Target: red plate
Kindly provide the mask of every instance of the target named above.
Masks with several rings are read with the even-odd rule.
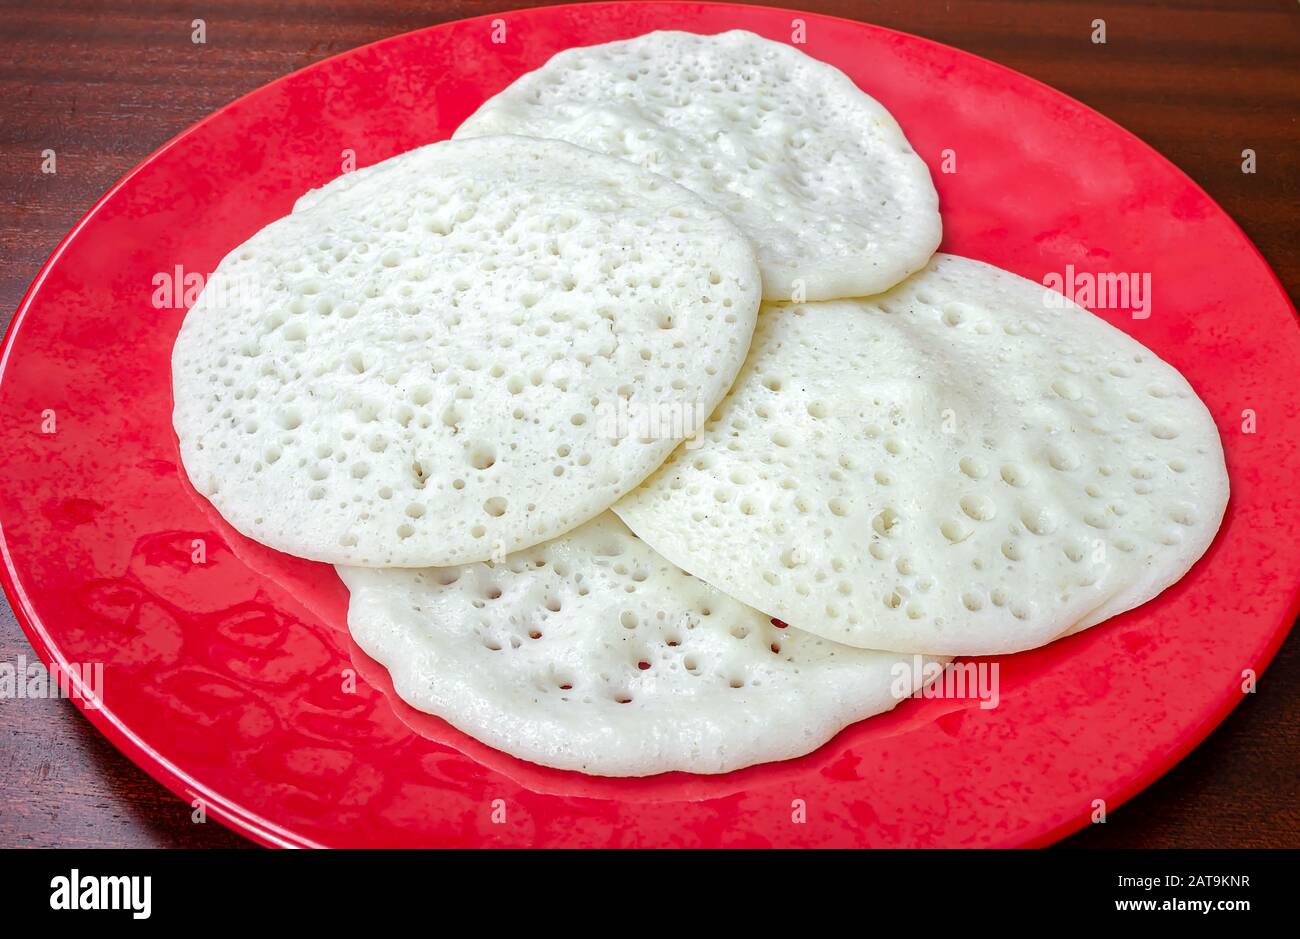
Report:
[[[6,591],[33,644],[47,663],[104,663],[103,708],[86,714],[128,756],[185,800],[203,799],[211,815],[262,843],[285,845],[820,845],[1022,845],[1047,843],[1085,825],[1098,798],[1112,810],[1182,758],[1241,698],[1244,669],[1262,670],[1296,616],[1300,545],[1295,532],[1300,425],[1295,395],[1300,349],[1293,309],[1272,273],[1236,225],[1188,178],[1133,136],[1073,100],[1000,66],[906,34],[812,14],[704,3],[562,6],[463,21],[393,38],[319,63],[235,102],[172,141],[112,189],[61,244],[26,296],[8,333],[0,376],[0,518]],[[157,308],[157,275],[208,274],[228,250],[289,209],[296,195],[335,176],[348,148],[361,166],[448,135],[481,101],[558,50],[673,27],[707,33],[740,27],[788,42],[804,20],[807,53],[839,66],[894,113],[931,168],[943,202],[945,250],[985,260],[1039,281],[1050,272],[1151,274],[1151,316],[1136,319],[1124,308],[1098,312],[1182,370],[1209,406],[1224,439],[1233,499],[1218,539],[1186,578],[1145,607],[1049,648],[1001,660],[1001,706],[982,711],[975,701],[909,701],[890,714],[854,726],[809,757],[714,778],[672,774],[647,780],[597,780],[514,761],[390,700],[384,671],[358,654],[343,629],[346,594],[330,568],[283,556],[239,537],[194,493],[181,472],[170,418],[169,354],[184,308]],[[792,822],[794,799],[806,805],[806,823]],[[957,172],[942,173],[945,149]]]

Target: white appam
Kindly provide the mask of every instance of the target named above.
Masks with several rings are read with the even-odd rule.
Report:
[[[1128,336],[1043,286],[977,261],[939,254],[925,270],[882,297],[806,305],[764,306],[745,368],[692,451],[680,451],[614,509],[635,532],[668,559],[748,605],[823,637],[861,647],[954,655],[1007,653],[1032,648],[1140,605],[1179,579],[1208,547],[1223,516],[1229,487],[1219,436],[1206,408],[1178,372]]]
[[[266,545],[311,559],[364,566],[425,566],[479,561],[551,538],[595,516],[644,478],[691,429],[686,421],[629,421],[672,402],[706,415],[729,387],[746,354],[761,291],[753,249],[725,216],[679,186],[629,164],[560,142],[503,137],[439,143],[395,157],[359,181],[263,229],[226,257],[182,325],[173,353],[174,423],[188,477],[236,529]]]
[[[415,708],[441,717],[467,734],[516,757],[549,766],[604,776],[644,776],[675,770],[712,774],[809,753],[849,723],[888,710],[914,689],[913,670],[939,672],[941,661],[853,649],[783,627],[674,567],[630,533],[610,512],[565,535],[494,563],[416,570],[337,569],[350,591],[348,626],[358,646],[389,669],[397,695]]]
[[[878,293],[923,267],[940,242],[941,228],[937,196],[928,170],[888,111],[837,69],[791,47],[737,29],[714,36],[663,30],[624,41],[564,50],[487,101],[456,130],[455,138],[511,133],[558,139],[631,161],[677,181],[725,211],[756,245],[767,299],[817,300]]]

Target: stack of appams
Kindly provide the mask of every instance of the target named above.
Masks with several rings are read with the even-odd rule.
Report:
[[[360,647],[388,668],[401,699],[514,756],[550,766],[610,776],[719,772],[808,753],[847,725],[891,708],[952,656],[1008,653],[1039,646],[1141,604],[1181,577],[1209,545],[1224,512],[1228,485],[1219,438],[1207,410],[1176,369],[1087,311],[1031,282],[976,261],[936,253],[942,226],[929,172],[888,112],[837,70],[790,47],[738,31],[709,37],[669,31],[561,53],[487,102],[448,140],[402,154],[316,189],[226,257],[182,325],[173,354],[174,422],[186,471],[198,491],[242,534],[282,551],[336,565],[351,595],[347,624]]]

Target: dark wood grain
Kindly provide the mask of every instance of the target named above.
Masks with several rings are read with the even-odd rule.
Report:
[[[220,0],[214,3],[0,1],[0,308],[7,318],[52,248],[99,196],[150,151],[221,105],[281,75],[360,44],[443,21],[533,4],[486,2]],[[1000,0],[961,2],[789,0],[802,8],[865,20],[945,42],[1008,65],[1078,98],[1138,134],[1190,174],[1243,226],[1295,298],[1300,282],[1296,208],[1300,200],[1300,5],[1293,0],[1150,0],[1023,3]],[[1300,764],[1300,653],[1294,640],[1285,645],[1259,686],[1209,739],[1158,783],[1094,827],[1066,841],[1071,846],[1300,846],[1297,781]],[[214,823],[194,825],[189,810],[113,749],[68,702],[0,701],[0,846],[233,846],[247,843]],[[0,611],[0,661],[13,662],[31,649],[7,607]],[[197,15],[207,20],[208,44],[190,43],[190,21]],[[1250,146],[1260,155],[1256,175],[1240,173],[1240,152]],[[40,152],[48,147],[58,152],[58,175],[40,173]],[[1105,19],[1109,42],[1095,47],[1088,39],[1093,18]]]

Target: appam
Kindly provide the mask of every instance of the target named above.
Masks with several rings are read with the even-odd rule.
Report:
[[[1009,653],[1032,648],[1140,605],[1179,579],[1207,548],[1223,517],[1229,491],[1221,443],[1208,410],[1178,372],[1120,330],[1043,286],[977,261],[939,254],[923,271],[881,297],[800,305],[765,305],[743,372],[691,451],[682,450],[613,509],[643,540],[674,563],[751,607],[825,638],[859,647],[952,655]]]
[[[748,348],[761,292],[752,247],[723,213],[676,184],[627,163],[561,142],[507,136],[438,143],[394,157],[360,179],[261,230],[225,258],[183,323],[173,351],[174,423],[188,477],[236,530],[266,545],[313,560],[362,566],[441,566],[495,558],[560,534],[597,515],[654,469],[691,429],[687,421],[618,421],[670,403],[706,415],[730,386]]]
[[[564,140],[631,161],[673,179],[725,210],[756,245],[767,299],[815,300],[880,293],[923,266],[938,246],[942,232],[937,196],[928,170],[888,111],[837,69],[788,46],[740,29],[711,36],[664,30],[624,41],[562,51],[482,105],[453,135],[460,138],[507,132]]]
[[[508,132],[562,140],[630,161],[678,182],[726,212],[756,245],[767,299],[816,300],[872,294],[886,290],[924,265],[940,243],[941,227],[937,196],[928,170],[888,111],[837,69],[786,45],[737,29],[714,36],[663,30],[624,41],[564,50],[484,103],[455,133],[456,139]],[[330,185],[349,187],[354,173]],[[321,197],[319,192],[304,196],[303,206]]]
[[[791,758],[812,751],[849,723],[887,710],[941,671],[942,661],[852,649],[773,622],[677,568],[639,540],[610,512],[563,536],[511,555],[503,561],[418,570],[337,568],[350,592],[348,625],[358,646],[389,669],[397,695],[415,708],[441,717],[464,732],[511,755],[547,766],[606,776],[647,776],[671,770],[719,774],[756,763]]]

